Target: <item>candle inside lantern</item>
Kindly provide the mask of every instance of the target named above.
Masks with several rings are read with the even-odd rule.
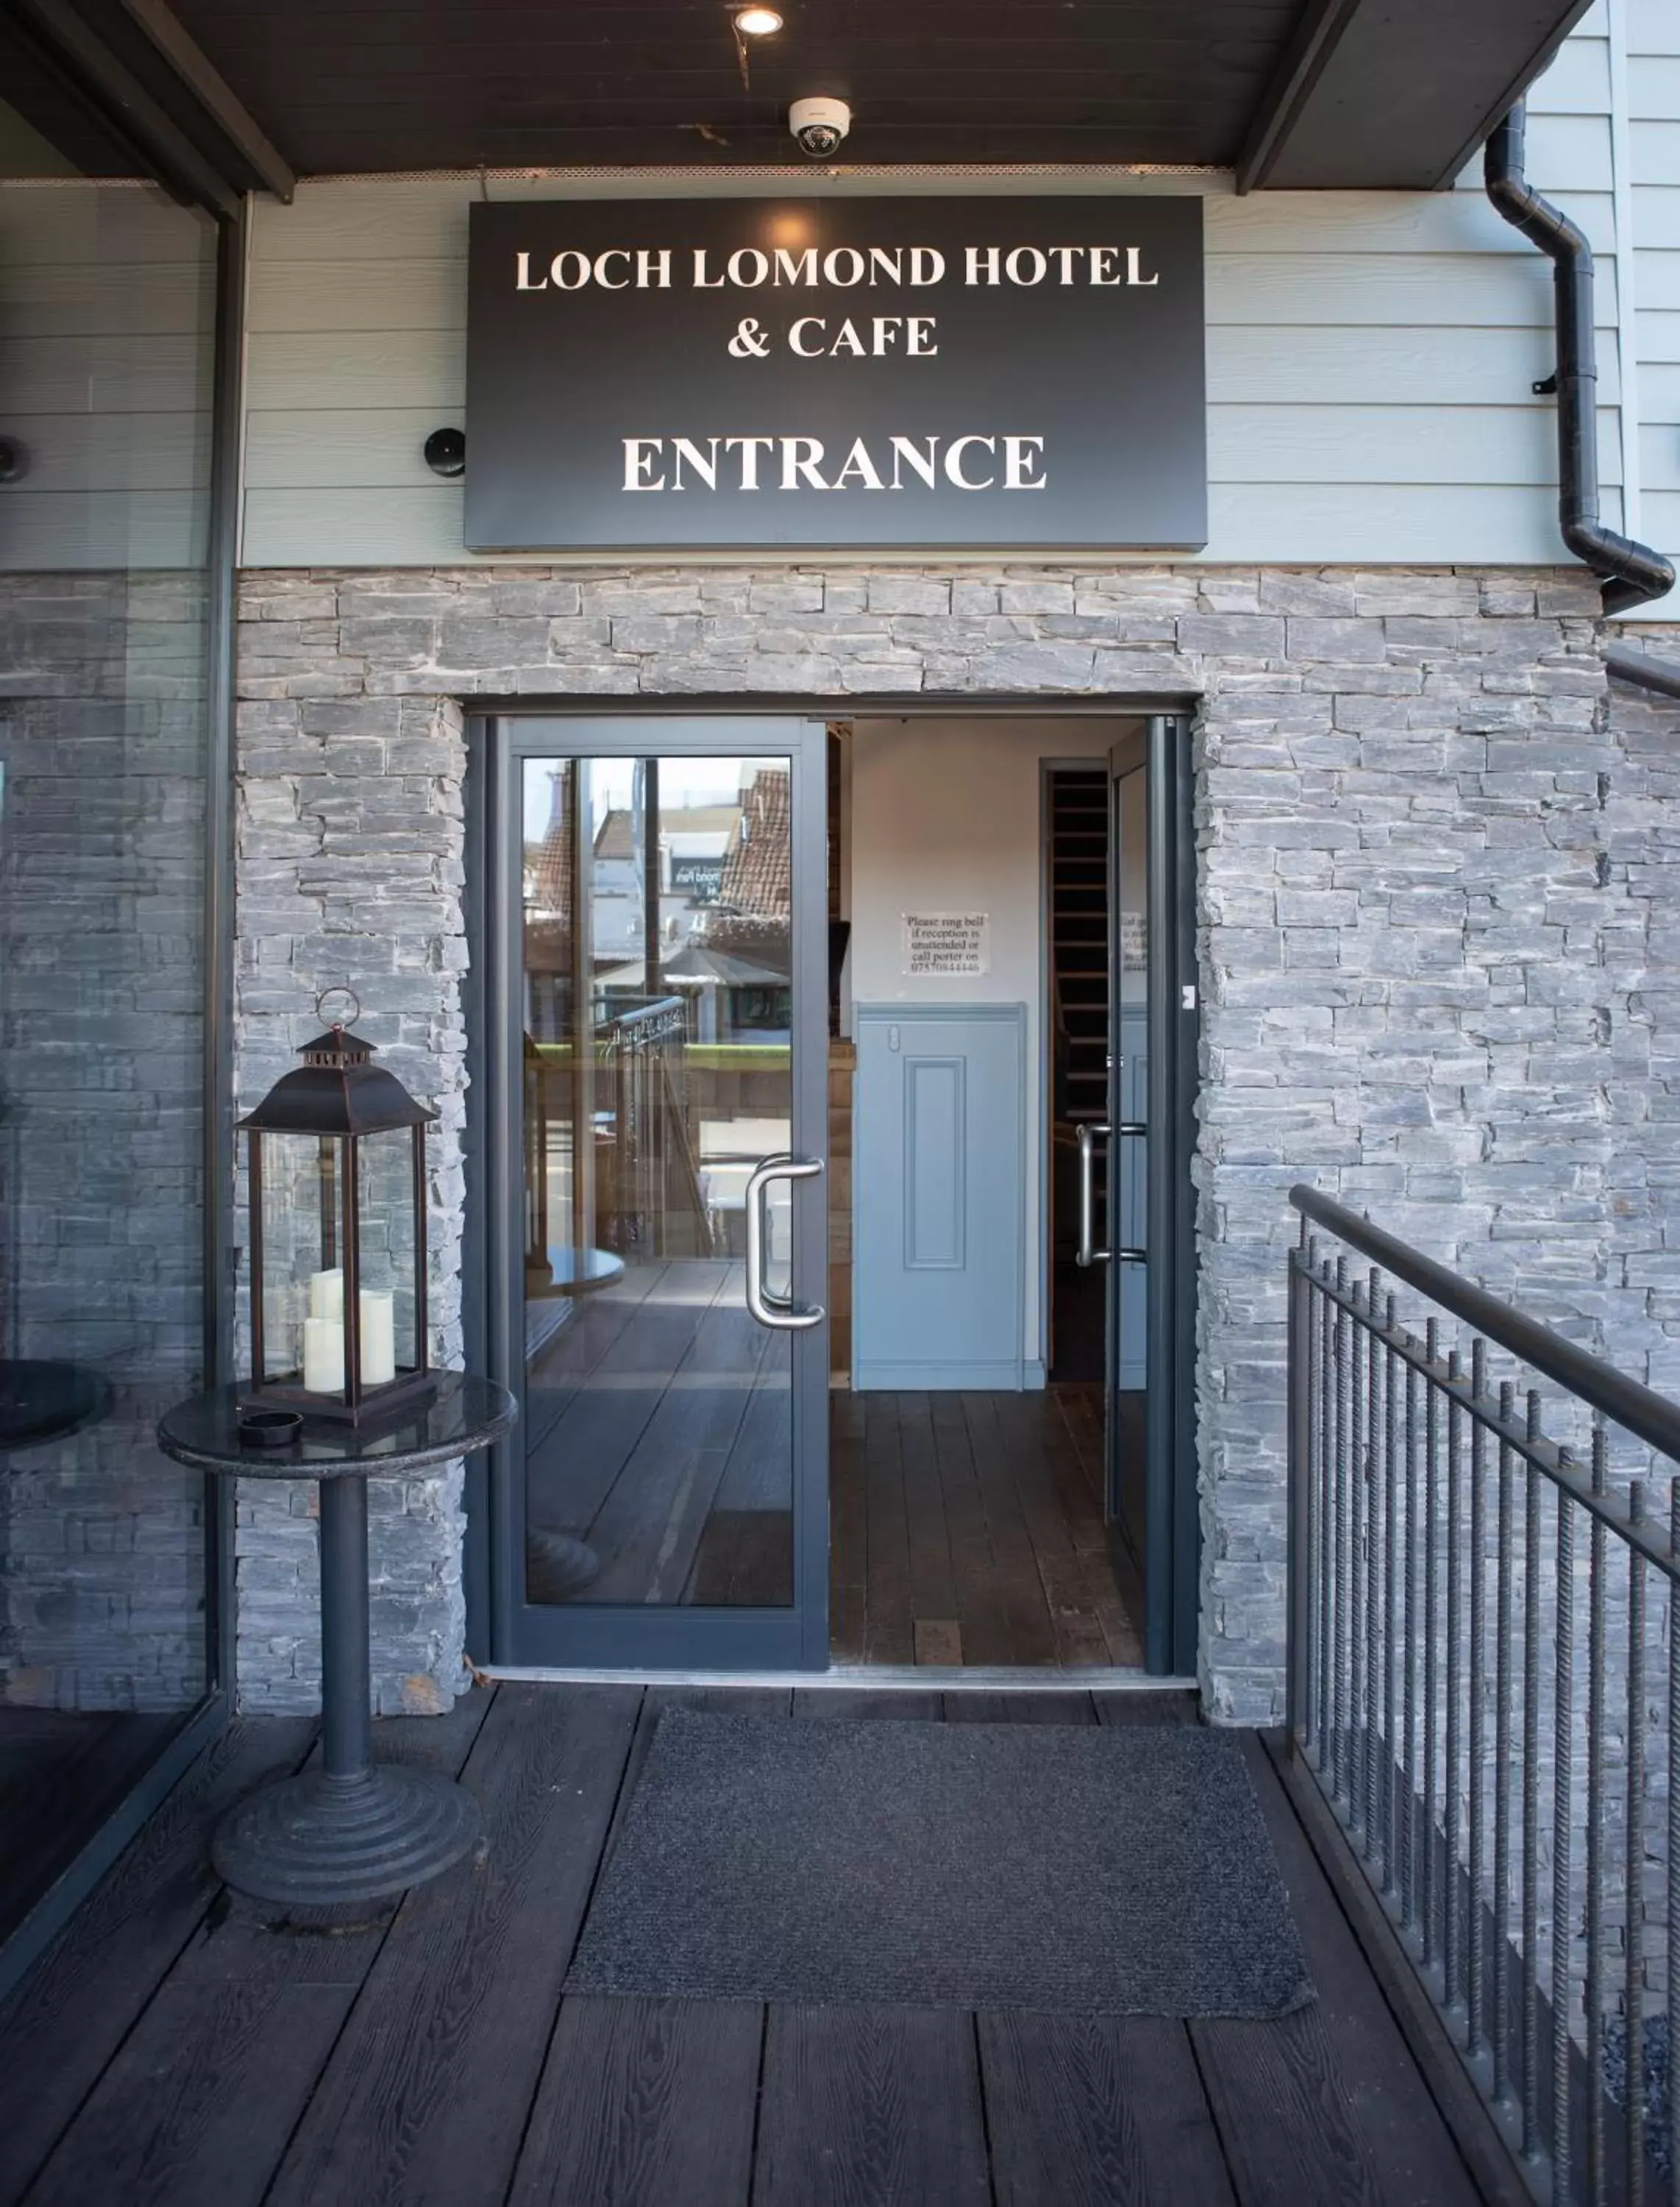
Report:
[[[344,1335],[342,1316],[311,1315],[305,1319],[303,1328],[303,1385],[308,1391],[320,1393],[340,1393],[344,1386]]]
[[[396,1378],[394,1334],[394,1295],[391,1290],[362,1289],[359,1294],[361,1374],[364,1387],[386,1384]]]
[[[341,1267],[333,1267],[314,1272],[308,1280],[310,1319],[343,1321],[344,1274]]]

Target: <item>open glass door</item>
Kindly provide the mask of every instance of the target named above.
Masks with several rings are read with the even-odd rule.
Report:
[[[501,1360],[524,1415],[493,1481],[493,1628],[499,1660],[519,1664],[668,1669],[816,1666],[827,1662],[826,1327],[815,1293],[826,1269],[823,1173],[827,1024],[823,729],[794,722],[529,722],[500,724],[496,1061]]]
[[[1157,715],[1112,752],[1110,1055],[1107,1137],[1109,1147],[1105,1253],[1109,1259],[1106,1411],[1109,1519],[1144,1583],[1145,1663],[1152,1672],[1187,1675],[1195,1671],[1198,1531],[1194,1434],[1193,1205],[1188,1164],[1193,1149],[1198,1013],[1193,952],[1193,870],[1187,724],[1179,715]]]

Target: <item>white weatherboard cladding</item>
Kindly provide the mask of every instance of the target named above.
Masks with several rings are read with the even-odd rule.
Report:
[[[680,189],[768,193],[1199,191],[1206,206],[1211,562],[1537,564],[1557,559],[1554,409],[1530,388],[1553,367],[1551,265],[1497,218],[1481,194],[1478,160],[1450,194],[1234,194],[1226,176],[1014,175],[859,175],[831,181],[806,171],[686,182]],[[466,212],[481,188],[495,198],[660,194],[680,188],[673,178],[435,177],[308,182],[291,207],[258,203],[252,252],[243,561],[248,565],[421,565],[463,560],[461,487],[433,477],[420,454],[430,429],[463,419]],[[1529,174],[1583,226],[1599,265],[1599,462],[1606,521],[1619,525],[1623,471],[1609,9],[1599,0],[1532,94]],[[1635,174],[1668,158],[1680,176],[1680,127],[1644,115],[1653,99],[1679,117],[1680,33],[1666,0],[1617,0],[1626,9]],[[1638,324],[1652,363],[1639,380],[1647,425],[1680,419],[1680,276],[1652,278]],[[1680,257],[1680,188],[1637,185],[1641,262]],[[1650,481],[1649,528],[1680,543],[1680,432]],[[1676,53],[1666,79],[1657,48],[1664,39]]]
[[[1623,12],[1629,114],[1627,134],[1631,174],[1629,192],[1632,233],[1639,435],[1637,442],[1641,527],[1647,538],[1672,555],[1680,550],[1680,9],[1671,0],[1617,0]],[[1652,611],[1659,619],[1674,619],[1675,597]]]
[[[0,182],[0,290],[6,302],[0,333],[0,422],[27,455],[25,474],[4,487],[0,523],[0,571],[34,573],[146,569],[176,573],[204,561],[207,515],[214,254],[212,226],[149,187],[71,179]]]

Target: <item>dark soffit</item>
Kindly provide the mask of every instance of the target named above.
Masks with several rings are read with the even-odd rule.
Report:
[[[291,164],[304,175],[595,165],[786,165],[794,158],[784,120],[790,99],[824,92],[849,99],[856,118],[842,158],[860,164],[1145,164],[1250,169],[1245,182],[1420,188],[1439,185],[1544,62],[1588,0],[780,0],[784,31],[750,47],[745,82],[724,0],[171,0],[180,21]],[[1299,48],[1317,25],[1305,66]]]

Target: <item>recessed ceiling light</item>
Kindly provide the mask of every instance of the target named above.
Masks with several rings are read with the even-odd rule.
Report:
[[[767,6],[750,5],[737,11],[732,18],[738,32],[746,37],[757,38],[774,34],[783,27],[783,17],[776,9]]]

